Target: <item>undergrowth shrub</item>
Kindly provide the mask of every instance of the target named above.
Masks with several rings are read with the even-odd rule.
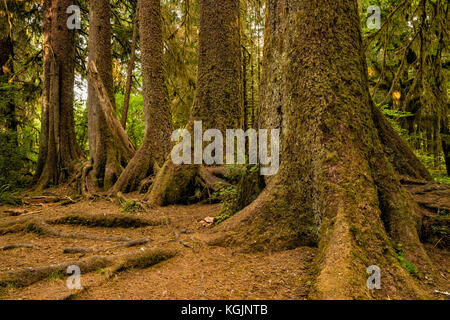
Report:
[[[263,176],[260,175],[259,166],[251,165],[230,165],[232,166],[227,166],[228,168],[225,178],[231,185],[222,188],[213,195],[214,198],[219,200],[222,206],[221,213],[216,218],[216,224],[217,224],[227,219],[254,201],[261,192],[265,186],[264,180]]]

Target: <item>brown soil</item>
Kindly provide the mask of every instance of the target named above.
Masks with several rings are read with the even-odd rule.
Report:
[[[96,269],[81,276],[82,291],[70,290],[66,287],[66,275],[51,273],[41,280],[24,287],[13,285],[0,286],[0,298],[5,299],[233,299],[307,299],[314,283],[312,262],[317,248],[305,247],[279,252],[243,252],[237,248],[227,248],[208,246],[204,240],[214,227],[201,221],[206,217],[216,217],[220,211],[220,205],[199,204],[186,206],[172,206],[129,213],[123,213],[119,204],[104,197],[93,200],[83,200],[73,203],[62,202],[50,203],[29,202],[17,209],[18,215],[4,214],[5,210],[11,211],[12,207],[0,207],[0,228],[22,223],[30,219],[47,222],[49,227],[61,234],[79,234],[105,238],[112,237],[125,238],[133,240],[151,239],[143,244],[128,246],[120,246],[124,241],[106,241],[41,234],[30,231],[21,231],[0,236],[0,248],[10,245],[25,244],[32,246],[0,251],[0,281],[9,272],[79,261],[86,261],[95,256],[102,256],[118,260],[126,254],[140,254],[143,250],[155,248],[174,250],[176,256],[150,266],[129,268],[119,273],[114,265]],[[426,278],[421,281],[435,299],[447,299],[446,295],[435,291],[450,292],[450,251],[441,245],[432,242],[425,245],[430,257],[447,283],[428,283]],[[85,225],[92,221],[99,221],[97,217],[116,217],[117,214],[135,217],[144,221],[162,221],[166,223],[130,227],[98,226]],[[92,218],[82,225],[70,224],[50,224],[57,218],[86,215]],[[63,253],[64,249],[85,248],[87,252]],[[398,296],[382,298],[405,299],[409,297]],[[140,195],[134,194],[130,198],[139,199]],[[382,286],[389,286],[381,278]]]

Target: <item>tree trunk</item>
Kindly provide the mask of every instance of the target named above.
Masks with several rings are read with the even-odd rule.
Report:
[[[265,34],[264,62],[261,97],[263,128],[281,128],[281,163],[278,173],[269,180],[266,190],[251,204],[219,227],[222,232],[211,240],[211,244],[224,245],[241,245],[248,250],[280,250],[304,245],[319,246],[315,262],[315,283],[311,297],[328,299],[386,297],[404,294],[413,297],[425,297],[425,293],[397,260],[395,249],[400,250],[406,260],[431,277],[433,270],[431,263],[419,240],[420,217],[418,206],[400,184],[396,171],[396,161],[387,156],[382,142],[392,144],[388,147],[395,151],[396,144],[401,144],[370,99],[367,71],[359,27],[357,0],[341,0],[333,2],[332,8],[326,0],[296,1],[283,1],[269,0]],[[380,266],[382,274],[382,283],[390,283],[373,293],[366,286],[366,268],[371,265]],[[416,162],[408,158],[406,162]]]
[[[121,124],[124,129],[126,128],[128,113],[131,91],[133,75],[133,71],[135,59],[136,44],[137,40],[138,29],[139,5],[139,0],[136,6],[136,11],[134,16],[132,40],[130,52],[130,59],[128,63],[127,74],[126,84],[124,97],[124,101],[121,119]]]
[[[442,121],[441,130],[440,134],[441,138],[442,147],[444,158],[446,169],[447,175],[450,176],[450,136],[449,123],[448,119],[446,119]],[[448,106],[447,109],[449,109]]]
[[[140,26],[141,54],[143,85],[143,93],[145,113],[146,129],[144,139],[142,145],[139,150],[122,173],[111,191],[116,192],[120,191],[127,192],[135,190],[143,179],[151,174],[155,173],[155,169],[163,165],[166,157],[170,150],[170,139],[172,131],[172,126],[171,117],[168,104],[168,94],[165,84],[163,65],[163,46],[161,20],[162,22],[160,0],[141,0],[139,11],[140,13]]]
[[[126,165],[134,154],[134,146],[130,145],[128,137],[120,140],[115,139],[118,134],[123,135],[123,129],[116,117],[112,72],[110,9],[108,0],[90,0],[90,19],[88,48],[89,52],[89,64],[88,107],[88,130],[90,154],[90,170],[86,173],[95,187],[107,190],[114,185]]]
[[[52,55],[51,54],[51,36],[52,0],[44,0],[43,5],[43,66],[43,87],[42,94],[41,117],[40,145],[35,175],[34,178],[36,183],[43,170],[48,152],[49,130],[49,114],[50,104],[49,100],[50,96],[50,64]]]
[[[48,137],[47,143],[41,143],[42,155],[47,147],[44,165],[38,179],[38,187],[46,187],[64,182],[77,171],[76,162],[82,160],[82,154],[76,140],[73,112],[74,86],[74,59],[75,55],[74,36],[74,31],[67,28],[66,22],[68,16],[66,12],[67,8],[72,2],[68,0],[53,0],[51,4],[51,26],[50,53],[46,57],[51,61],[46,60],[44,64],[49,70],[49,77],[44,79],[49,82],[44,84],[44,88],[49,88],[48,105],[48,128],[46,128],[46,112],[43,113],[43,138]]]
[[[239,0],[216,1],[212,0],[200,0],[200,23],[197,86],[196,97],[187,127],[193,138],[192,129],[194,121],[202,121],[203,130],[212,129],[217,129],[224,133],[226,129],[236,129],[242,127],[243,117],[241,70],[241,58],[239,12]],[[174,165],[169,158],[158,173],[154,183],[148,195],[148,200],[154,205],[165,205],[173,203],[185,202],[189,198],[196,193],[195,181],[200,172],[200,165]]]

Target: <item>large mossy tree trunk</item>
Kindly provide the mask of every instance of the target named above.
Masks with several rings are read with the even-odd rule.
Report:
[[[187,127],[193,138],[193,121],[202,121],[203,130],[212,129],[218,129],[224,134],[226,129],[242,128],[243,112],[241,82],[241,58],[239,18],[239,0],[225,0],[221,1],[209,0],[200,0],[200,21],[197,87],[196,97]],[[152,205],[163,205],[184,202],[195,194],[196,180],[200,173],[201,165],[175,165],[169,158],[158,173],[147,198]]]
[[[399,262],[396,256],[400,250],[406,262],[417,267],[421,274],[434,275],[431,263],[419,240],[418,232],[421,220],[418,206],[400,184],[396,170],[401,163],[408,163],[417,175],[429,176],[426,171],[394,133],[369,97],[367,70],[362,44],[356,0],[338,0],[331,5],[327,0],[295,1],[269,0],[265,34],[264,62],[261,97],[261,128],[281,128],[281,163],[278,173],[269,179],[267,187],[254,202],[220,226],[218,235],[213,236],[210,244],[243,246],[247,250],[282,250],[304,245],[319,247],[315,262],[315,280],[312,298],[336,299],[343,298],[363,298],[397,296],[422,297],[426,295]],[[372,293],[366,286],[367,275],[366,270],[371,264],[381,267],[383,284],[390,283]],[[395,154],[398,149],[406,158],[401,159],[402,154]]]
[[[73,112],[75,51],[74,36],[74,30],[70,30],[67,26],[67,8],[72,4],[70,0],[52,0],[50,9],[50,2],[46,2],[44,17],[46,31],[50,30],[51,37],[44,39],[44,71],[49,73],[44,75],[44,94],[41,135],[40,154],[44,157],[42,169],[38,168],[38,187],[45,187],[62,183],[75,174],[78,169],[78,164],[83,158],[82,153],[76,141],[75,129]],[[51,19],[48,14],[47,9],[51,10]],[[51,20],[51,28],[49,25]]]
[[[89,57],[88,113],[88,130],[90,165],[85,172],[94,187],[106,190],[112,187],[135,152],[134,148],[127,139],[116,139],[118,134],[124,134],[124,130],[116,118],[112,70],[111,33],[109,0],[90,0],[89,39],[88,43]]]
[[[146,128],[143,142],[140,148],[120,176],[113,188],[111,192],[129,192],[135,190],[144,178],[154,173],[163,164],[170,149],[171,144],[170,139],[172,131],[171,117],[168,104],[168,93],[165,84],[163,65],[163,58],[162,21],[160,0],[140,0],[140,8],[139,6],[140,20],[141,58],[142,68],[144,108]]]

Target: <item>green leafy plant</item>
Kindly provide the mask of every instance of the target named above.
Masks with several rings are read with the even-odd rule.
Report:
[[[139,204],[135,201],[133,200],[128,200],[123,202],[122,201],[121,207],[121,211],[124,212],[135,212],[139,210],[140,208]]]
[[[416,277],[420,278],[420,275],[418,270],[415,265],[411,263],[404,258],[403,251],[401,244],[394,244],[394,247],[393,245],[396,255],[396,256],[400,263],[402,267],[406,269],[410,274]]]
[[[232,184],[229,186],[225,186],[218,191],[213,196],[214,198],[219,199],[222,206],[222,211],[216,218],[216,224],[219,224],[233,215],[255,200],[264,187],[264,181],[262,177],[259,173],[259,166],[249,165],[248,166],[242,165],[232,165],[227,167],[228,170],[225,176],[226,180]]]

